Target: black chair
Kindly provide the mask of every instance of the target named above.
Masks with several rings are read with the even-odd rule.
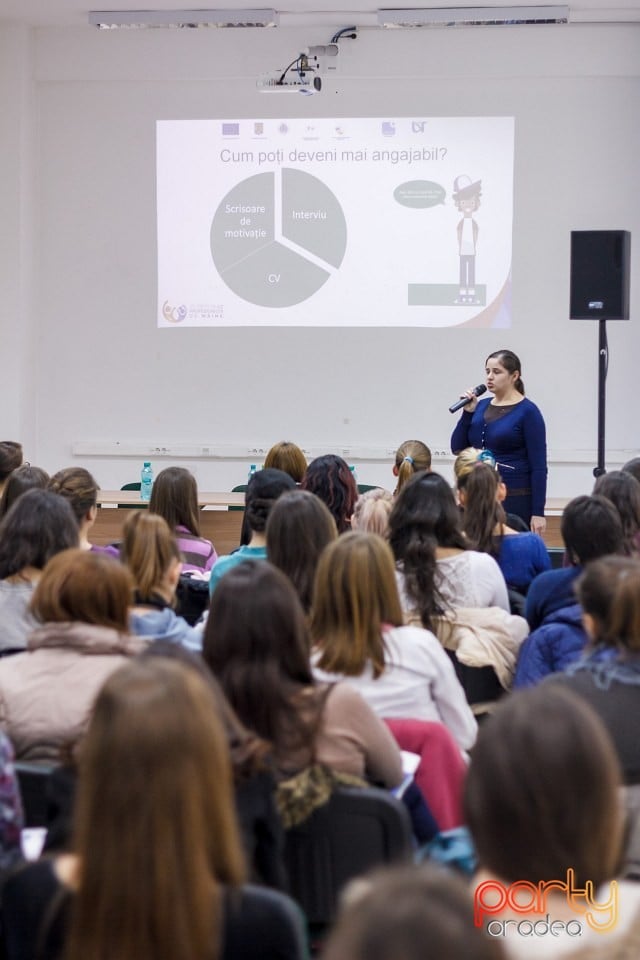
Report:
[[[467,701],[477,719],[483,718],[506,692],[500,682],[493,666],[472,667],[462,663],[458,659],[454,650],[445,649],[453,664],[458,678],[464,690]]]
[[[23,806],[25,826],[30,827],[46,827],[49,822],[49,811],[48,788],[50,777],[56,768],[54,764],[22,762],[15,762],[14,767],[18,781]]]
[[[379,485],[373,484],[364,484],[358,483],[357,486],[358,494],[360,495],[374,489],[379,489]]]
[[[209,582],[191,577],[187,574],[182,574],[179,579],[176,594],[176,613],[181,616],[192,626],[196,624],[209,605]]]
[[[285,866],[289,877],[290,893],[303,909],[309,925],[312,943],[327,930],[336,917],[339,894],[346,883],[377,865],[410,859],[412,850],[411,829],[408,813],[403,803],[383,789],[341,787],[336,789],[328,803],[318,809],[303,823],[288,830],[285,837]]]
[[[123,484],[120,489],[123,491],[140,491],[141,487],[141,481],[135,481]],[[119,503],[118,506],[119,509],[140,509],[140,505],[128,503],[126,504]],[[142,500],[141,503],[142,506]]]

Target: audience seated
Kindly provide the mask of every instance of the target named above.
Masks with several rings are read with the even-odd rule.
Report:
[[[550,680],[569,688],[587,700],[606,726],[616,748],[626,784],[640,784],[640,741],[638,737],[637,719],[640,714],[640,559],[619,556],[608,556],[590,563],[576,582],[576,590],[589,640],[582,657],[569,664],[562,673],[556,673]]]
[[[488,935],[502,940],[509,956],[516,958],[566,956],[574,947],[606,938],[611,950],[640,906],[640,886],[623,881],[612,887],[620,865],[624,834],[623,810],[619,800],[620,769],[610,736],[594,712],[578,695],[550,683],[509,695],[480,729],[465,783],[465,813],[478,856],[479,870],[474,880],[477,915]],[[554,924],[553,935],[534,936],[531,929],[536,920]],[[522,883],[512,894],[521,911],[510,909],[503,887]],[[547,884],[541,903],[532,904],[532,885]],[[591,900],[601,905],[589,911],[585,891],[591,889]],[[566,884],[572,884],[575,896],[567,895]],[[596,929],[587,919],[590,912]]]
[[[358,495],[357,486],[351,470],[343,458],[334,453],[314,458],[309,465],[301,483],[302,488],[315,494],[326,504],[335,520],[338,534],[342,534],[350,528],[350,520]]]
[[[33,489],[25,493],[13,505],[0,524],[0,654],[25,649],[28,634],[38,624],[29,609],[34,589],[48,560],[62,550],[78,546],[78,528],[71,507],[58,495],[45,490]]]
[[[64,749],[73,746],[84,732],[96,692],[106,677],[129,657],[142,649],[142,642],[127,635],[128,615],[131,596],[131,579],[125,568],[112,558],[74,548],[59,553],[48,562],[34,593],[31,609],[41,624],[27,637],[27,651],[0,660],[0,726],[12,740],[18,760],[37,762],[58,762]],[[17,506],[31,495],[26,493]]]
[[[292,477],[296,484],[300,484],[307,468],[306,458],[302,450],[294,442],[282,441],[273,445],[266,454],[264,464],[264,469],[278,469]]]
[[[314,579],[319,558],[325,546],[337,537],[335,522],[325,504],[312,493],[302,490],[293,490],[283,494],[272,507],[266,527],[267,559],[285,573],[295,588],[305,613],[310,614]]]
[[[497,560],[509,589],[525,596],[533,577],[550,568],[551,564],[545,543],[539,535],[529,532],[519,532],[508,526],[498,495],[499,488],[502,482],[495,468],[486,462],[475,460],[471,466],[456,471],[459,502],[463,509],[463,529],[470,543],[476,549],[489,554]]]
[[[245,869],[233,806],[231,765],[226,741],[209,686],[195,671],[161,658],[134,661],[111,675],[100,692],[80,755],[80,773],[73,853],[30,864],[7,881],[3,901],[7,960],[38,956],[42,960],[83,960],[89,957],[116,957],[120,960],[167,957],[176,960],[303,960],[306,954],[300,914],[289,899],[278,892],[245,885]]]
[[[283,573],[266,562],[248,560],[227,573],[214,593],[204,635],[203,656],[244,725],[272,745],[278,776],[285,780],[317,762],[340,772],[392,787],[397,786],[402,778],[400,753],[389,731],[357,692],[346,684],[325,685],[314,682],[309,659],[309,638],[303,610],[293,587]]]
[[[461,528],[460,516],[451,487],[443,477],[436,473],[420,473],[408,482],[396,499],[389,521],[389,539],[398,567],[401,598],[406,615],[421,623],[427,629],[433,629],[432,618],[448,609],[498,607],[508,612],[510,608],[505,580],[495,560],[487,554],[470,549]]]
[[[416,472],[430,471],[432,461],[431,452],[427,445],[417,440],[409,440],[402,443],[396,451],[393,475],[398,479],[394,494],[397,495],[405,484],[409,481]]]
[[[200,651],[202,645],[200,633],[174,612],[173,608],[182,565],[180,552],[173,534],[163,518],[147,511],[135,511],[130,514],[124,524],[121,555],[132,575],[135,587],[134,602],[129,619],[129,628],[132,633],[148,640],[164,639],[179,643],[192,650]]]
[[[211,596],[222,578],[231,569],[248,559],[263,560],[267,558],[266,527],[270,511],[277,499],[284,493],[295,488],[295,481],[286,473],[278,469],[270,468],[256,472],[249,481],[245,495],[245,509],[244,520],[249,532],[249,540],[232,554],[220,557],[212,569],[209,584]]]
[[[2,494],[5,483],[11,473],[23,463],[23,449],[20,443],[13,441],[0,441],[0,494]]]
[[[29,489],[46,489],[50,478],[46,471],[27,463],[23,463],[12,472],[5,482],[0,499],[0,520],[5,516],[9,509],[18,498]]]
[[[463,880],[441,867],[424,865],[412,867],[396,867],[378,871],[355,881],[347,889],[339,918],[322,954],[322,960],[500,960],[505,956],[500,941],[486,938],[474,924],[474,913],[472,897]]]
[[[150,511],[162,517],[174,533],[181,556],[183,573],[196,572],[209,572],[218,558],[212,542],[200,536],[200,525],[197,484],[195,478],[187,469],[180,467],[168,467],[161,471],[154,481],[149,506]]]
[[[434,634],[418,626],[405,626],[397,588],[393,556],[387,543],[375,534],[352,532],[341,537],[325,549],[319,561],[315,584],[311,629],[314,646],[313,662],[316,679],[326,683],[341,679],[357,689],[379,716],[443,722],[447,726],[463,750],[469,749],[476,738],[477,725],[449,658]]]
[[[610,500],[619,513],[624,534],[624,554],[637,556],[640,552],[640,482],[630,472],[620,471],[612,471],[597,478],[592,493],[601,495]]]
[[[615,507],[603,496],[595,495],[575,498],[566,506],[561,523],[561,531],[571,566],[542,573],[532,583],[527,597],[526,614],[532,631],[521,646],[514,681],[514,687],[532,686],[549,674],[562,670],[579,657],[587,641],[582,619],[582,612],[575,593],[575,584],[585,564],[604,556],[622,552],[624,548],[624,536],[620,519]]]
[[[360,495],[355,505],[351,520],[351,530],[374,533],[388,539],[389,516],[394,502],[393,495],[390,491],[380,488],[375,488]]]
[[[116,559],[120,556],[118,549],[110,545],[101,546],[90,544],[89,533],[96,520],[97,512],[97,497],[99,489],[96,481],[86,469],[79,467],[71,467],[62,470],[53,475],[49,481],[48,488],[68,501],[73,511],[79,526],[79,545],[81,549],[108,554]]]

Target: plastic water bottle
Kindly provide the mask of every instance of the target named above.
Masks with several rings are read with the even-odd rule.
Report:
[[[248,476],[248,482],[250,482],[253,476],[256,474],[257,470],[257,465],[255,464],[251,464],[249,469]]]
[[[153,483],[153,470],[150,462],[144,461],[141,473],[141,481],[140,494],[141,500],[147,502],[150,500]]]

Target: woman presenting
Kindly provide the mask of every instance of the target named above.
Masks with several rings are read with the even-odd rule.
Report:
[[[494,395],[491,399],[478,400],[471,389],[465,393],[469,400],[452,435],[451,446],[454,455],[471,446],[490,451],[498,462],[501,475],[507,486],[507,497],[503,505],[505,510],[518,515],[528,524],[533,532],[543,534],[546,525],[544,514],[547,472],[545,423],[538,407],[525,397],[519,358],[510,350],[500,350],[490,354],[485,363],[487,389]]]

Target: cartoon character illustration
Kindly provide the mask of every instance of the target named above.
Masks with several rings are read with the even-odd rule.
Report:
[[[479,304],[480,300],[476,296],[475,281],[475,269],[476,249],[479,230],[478,225],[472,215],[479,209],[481,193],[481,180],[473,182],[467,174],[455,177],[452,198],[457,208],[463,215],[457,226],[457,234],[460,265],[459,294],[455,304]]]

